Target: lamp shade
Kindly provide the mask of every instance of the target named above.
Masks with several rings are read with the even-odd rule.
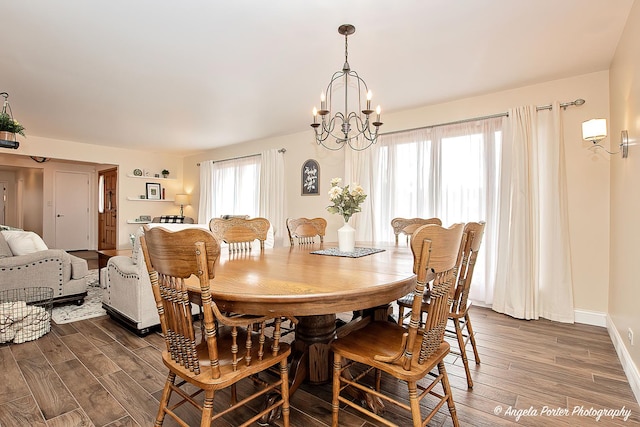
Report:
[[[590,141],[595,142],[599,141],[603,139],[607,136],[607,130],[606,119],[592,119],[582,123],[582,131],[583,139]]]
[[[176,194],[175,197],[174,201],[175,205],[181,206],[190,204],[190,195],[188,194]]]

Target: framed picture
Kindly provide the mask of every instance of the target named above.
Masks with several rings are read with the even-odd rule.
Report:
[[[317,160],[310,159],[305,161],[302,167],[301,172],[301,189],[302,187],[301,195],[319,195],[319,187],[320,169]]]
[[[161,198],[161,185],[158,183],[146,183],[146,198],[150,200],[160,200]]]

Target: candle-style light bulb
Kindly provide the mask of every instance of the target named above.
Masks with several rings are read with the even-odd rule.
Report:
[[[367,93],[367,97],[366,98],[367,102],[366,107],[367,110],[370,110],[370,104],[372,97],[372,93],[370,89]]]
[[[321,94],[321,109],[326,109],[326,99],[325,94],[323,91]]]
[[[379,104],[376,109],[377,119],[378,123],[380,120],[381,108]]]
[[[313,116],[314,122],[313,122],[314,124],[317,123],[317,109],[314,105],[313,112]]]

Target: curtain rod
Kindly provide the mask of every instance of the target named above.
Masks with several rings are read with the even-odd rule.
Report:
[[[402,130],[388,132],[379,134],[382,136],[385,135],[391,135],[399,133],[432,128],[466,123],[474,121],[490,119],[509,116],[508,111],[503,113],[500,113],[455,121],[437,124]],[[560,103],[560,107],[564,109],[570,106],[579,106],[585,103],[585,99],[578,98],[575,101]],[[535,111],[546,110],[551,110],[553,107],[551,103],[547,105],[537,106]]]
[[[253,154],[241,156],[220,160],[212,161],[213,163],[220,162],[235,160],[254,157],[259,156],[261,156],[261,153],[256,153],[258,154]],[[280,153],[285,153],[287,149],[283,148],[281,148],[277,150]],[[199,162],[195,165],[200,166]]]

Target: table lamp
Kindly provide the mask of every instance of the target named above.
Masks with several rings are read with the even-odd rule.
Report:
[[[190,195],[188,194],[176,194],[174,202],[175,204],[176,205],[180,206],[180,216],[184,217],[183,210],[184,206],[186,205],[190,205]]]

